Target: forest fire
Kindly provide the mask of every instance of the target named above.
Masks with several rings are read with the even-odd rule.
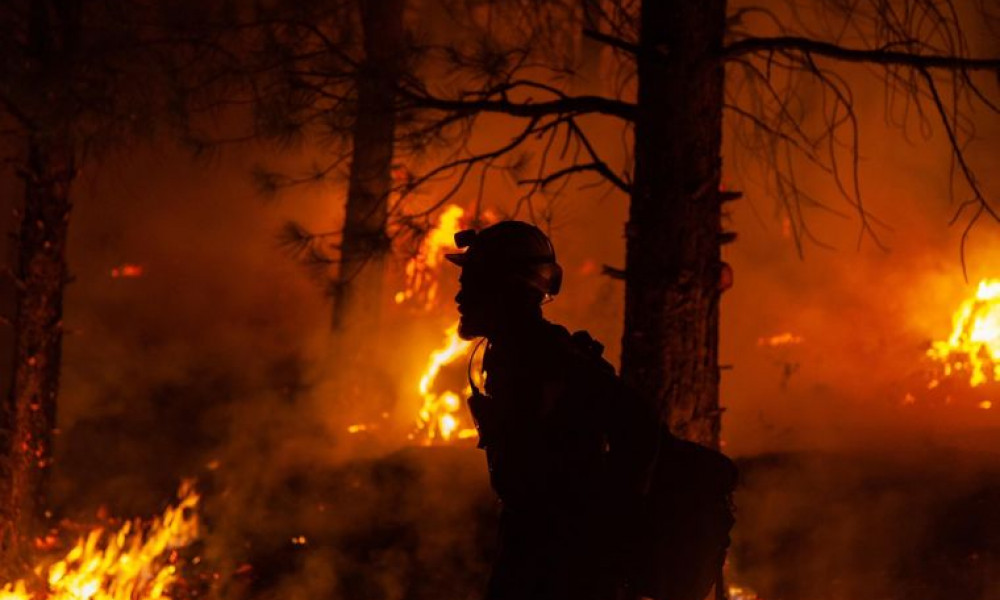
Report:
[[[431,351],[415,389],[422,402],[417,413],[415,430],[407,436],[410,441],[429,445],[473,437],[477,432],[466,424],[467,418],[462,415],[463,399],[469,392],[466,385],[463,389],[449,389],[437,380],[442,369],[467,357],[472,342],[460,339],[457,332],[458,324],[454,323],[445,330],[443,344]],[[463,218],[466,210],[456,205],[448,205],[440,212],[435,226],[423,235],[418,251],[407,260],[404,269],[405,288],[394,295],[396,305],[408,305],[422,312],[430,312],[438,306],[440,273],[445,254],[455,250],[454,235],[464,227]],[[347,429],[350,434],[366,433],[378,427],[372,424],[361,423],[350,425]]]
[[[437,380],[442,368],[466,357],[471,343],[458,337],[457,322],[446,329],[444,344],[431,352],[417,386],[417,390],[422,403],[417,415],[416,429],[408,438],[419,443],[432,444],[475,436],[475,430],[465,426],[465,419],[462,415],[462,398],[468,394],[468,390],[442,389]],[[456,205],[447,205],[438,217],[436,226],[424,235],[417,253],[407,261],[404,272],[405,290],[396,293],[394,300],[397,304],[410,303],[422,311],[429,311],[437,307],[440,272],[446,252],[455,251],[454,236],[463,226],[464,209]]]
[[[78,2],[7,0],[0,14],[4,58],[0,81],[3,160],[0,371],[0,600],[290,600],[323,598],[431,600],[480,597],[487,585],[535,585],[559,597],[588,598],[623,582],[616,571],[594,586],[611,530],[643,534],[632,572],[697,574],[730,600],[884,598],[996,600],[1000,568],[1000,182],[995,171],[1000,115],[998,3],[968,0],[673,2],[651,0],[224,2]],[[111,498],[121,518],[69,522]],[[500,219],[534,233],[519,240],[483,232]],[[207,471],[202,500],[190,483],[171,495],[182,474]],[[657,600],[706,594],[646,593],[637,583],[634,592]],[[465,398],[490,378],[490,398]],[[458,234],[466,258],[448,264]],[[461,285],[462,326],[452,297]]]
[[[24,579],[5,585],[0,591],[0,600],[139,600],[171,598],[170,589],[179,582],[177,550],[192,543],[199,535],[199,520],[196,510],[201,499],[192,482],[186,481],[180,486],[177,504],[167,508],[162,515],[145,524],[139,519],[126,522],[114,533],[98,526],[78,539],[71,549],[60,559],[48,564],[40,564],[35,570],[36,579]]]
[[[1000,381],[1000,279],[984,279],[979,284],[976,294],[965,301],[954,315],[952,333],[946,341],[936,341],[928,351],[928,356],[939,363],[944,377],[955,377],[967,380],[970,387],[976,387]],[[936,378],[930,382],[929,387],[936,387],[940,382]]]

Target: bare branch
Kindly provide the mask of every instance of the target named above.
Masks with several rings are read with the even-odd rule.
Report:
[[[529,99],[523,102],[518,102],[505,99],[491,99],[496,95],[492,89],[480,95],[478,99],[468,100],[437,97],[425,91],[417,91],[401,85],[398,92],[416,107],[450,112],[471,113],[480,112],[506,114],[511,116],[528,118],[551,116],[565,114],[588,114],[593,113],[615,116],[631,122],[635,121],[635,105],[623,101],[599,96],[562,96],[553,100],[534,102]]]
[[[746,54],[764,52],[794,52],[819,55],[843,61],[888,65],[908,66],[921,69],[978,70],[1000,70],[1000,58],[971,58],[955,55],[928,55],[892,50],[886,47],[874,49],[856,49],[843,47],[832,43],[794,36],[781,36],[777,37],[750,37],[731,43],[723,49],[722,55],[725,60]]]
[[[540,178],[519,180],[518,183],[523,184],[539,184],[542,188],[556,181],[581,172],[595,172],[607,179],[619,189],[627,194],[631,192],[631,188],[609,170],[605,163],[594,163],[576,164],[560,169]]]
[[[617,49],[638,56],[643,52],[640,46],[621,38],[590,29],[585,29],[582,34],[588,38],[600,42]]]

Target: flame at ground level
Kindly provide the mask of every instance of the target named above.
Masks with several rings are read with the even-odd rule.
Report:
[[[965,300],[953,318],[953,330],[947,341],[936,341],[928,351],[928,356],[942,364],[945,378],[953,376],[968,378],[969,385],[976,387],[987,383],[1000,381],[1000,279],[987,279],[980,282],[975,296]]]
[[[461,411],[462,405],[460,393],[466,395],[471,393],[471,389],[437,391],[434,386],[435,380],[443,367],[467,356],[472,343],[458,336],[458,322],[446,329],[444,345],[430,354],[427,366],[418,384],[418,390],[423,402],[418,414],[417,430],[410,439],[419,437],[426,443],[470,438],[476,435],[476,429],[463,426],[464,418]]]
[[[162,515],[145,524],[138,519],[124,524],[116,532],[110,533],[100,526],[81,537],[63,558],[48,565],[35,567],[40,589],[25,579],[5,585],[0,591],[0,600],[125,600],[168,599],[171,586],[179,581],[174,550],[192,543],[199,535],[199,522],[196,509],[200,499],[191,482],[184,482],[179,491],[177,504],[166,509]]]

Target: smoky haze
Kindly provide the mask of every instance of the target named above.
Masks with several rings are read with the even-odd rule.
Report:
[[[455,315],[450,304],[456,273],[443,267],[441,301],[430,313],[408,311],[385,299],[386,331],[374,332],[380,349],[346,387],[327,344],[331,309],[323,287],[277,244],[277,232],[291,218],[323,230],[338,228],[345,190],[338,181],[292,190],[268,201],[256,191],[249,173],[259,162],[293,171],[307,165],[320,149],[247,146],[199,160],[163,138],[105,158],[82,175],[76,186],[69,261],[75,280],[68,290],[55,493],[61,513],[81,519],[103,503],[119,514],[151,514],[169,498],[180,476],[198,476],[208,491],[206,556],[230,572],[251,559],[258,573],[223,590],[231,597],[265,588],[267,597],[433,597],[433,590],[451,590],[456,598],[482,584],[490,549],[492,508],[480,454],[468,448],[416,450],[405,442],[418,405],[415,380]],[[746,193],[732,205],[725,226],[739,235],[724,251],[736,277],[722,304],[721,355],[725,449],[744,465],[733,565],[735,579],[781,598],[902,598],[937,587],[899,591],[898,580],[922,581],[921,569],[945,567],[971,543],[979,554],[967,562],[997,560],[995,504],[998,478],[1000,407],[904,405],[903,400],[930,342],[948,335],[953,312],[981,278],[1000,277],[1000,226],[984,221],[972,231],[965,258],[969,280],[964,279],[959,251],[963,225],[947,225],[957,205],[949,199],[949,155],[941,132],[913,142],[885,123],[880,79],[859,69],[856,95],[862,130],[860,171],[865,205],[885,226],[875,227],[882,247],[859,235],[860,222],[824,178],[800,166],[821,198],[848,215],[810,214],[807,222],[829,249],[808,241],[800,258],[772,191],[759,184],[750,152],[732,143],[725,150],[726,186]],[[601,274],[602,266],[623,267],[626,198],[574,184],[560,198],[536,200],[566,272],[564,292],[545,310],[552,320],[593,333],[616,363],[622,319],[622,283]],[[495,178],[484,187],[485,205],[504,215],[513,213],[518,190],[508,179]],[[984,189],[1000,189],[996,145],[971,153]],[[386,412],[385,435],[351,436],[347,425]],[[510,135],[502,122],[486,122],[476,135],[486,140]],[[610,153],[621,148],[621,133],[593,125]],[[979,585],[982,600],[997,598],[998,569]],[[970,537],[958,513],[975,520],[994,536]],[[1000,124],[995,118],[979,124],[981,138],[997,140]],[[787,332],[802,340],[771,348],[759,341]],[[138,277],[111,276],[127,264],[142,268]],[[306,530],[312,542],[304,549],[288,541]],[[477,195],[470,188],[454,201],[469,208]],[[6,181],[4,199],[17,197],[17,182]],[[387,290],[399,289],[400,257]]]

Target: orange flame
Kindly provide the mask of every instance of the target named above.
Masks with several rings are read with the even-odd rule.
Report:
[[[405,289],[397,292],[394,299],[396,303],[413,302],[425,310],[433,308],[437,299],[438,291],[438,271],[447,252],[455,250],[454,236],[462,227],[462,219],[465,211],[457,205],[449,205],[439,215],[436,227],[428,232],[424,238],[417,254],[408,261],[405,267]]]
[[[953,330],[947,341],[936,341],[928,351],[928,356],[942,364],[945,377],[953,376],[967,377],[970,386],[975,387],[990,382],[1000,382],[1000,279],[985,279],[980,282],[975,296],[963,302],[953,318]]]
[[[182,483],[178,494],[179,502],[147,525],[138,520],[127,522],[111,535],[99,526],[79,539],[63,558],[49,565],[36,567],[36,572],[45,583],[45,588],[39,595],[29,592],[29,584],[23,579],[0,588],[0,600],[133,600],[170,599],[169,588],[179,580],[174,549],[188,545],[198,537],[199,521],[195,511],[200,499],[191,481]]]
[[[775,347],[801,344],[804,340],[804,338],[790,332],[786,332],[771,336],[758,338],[757,345],[761,347]]]
[[[455,323],[445,331],[446,340],[443,346],[431,353],[427,366],[419,381],[418,388],[423,403],[418,413],[417,431],[411,435],[411,440],[421,435],[426,443],[470,438],[476,435],[476,429],[463,426],[464,419],[461,410],[462,404],[460,392],[449,390],[438,392],[434,390],[434,383],[442,367],[467,356],[472,342],[461,339],[458,334],[458,324]],[[461,394],[468,395],[471,391],[466,387]]]

